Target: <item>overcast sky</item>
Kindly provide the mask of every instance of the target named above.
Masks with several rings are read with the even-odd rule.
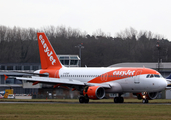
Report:
[[[4,25],[9,27],[13,27],[15,26],[25,28],[40,28],[52,25],[55,26],[59,26],[63,25],[67,27],[71,27],[72,28],[81,30],[82,32],[86,31],[88,34],[92,34],[94,32],[99,29],[106,33],[110,33],[112,37],[118,32],[123,31],[127,28],[131,27],[139,31],[141,30],[146,31],[150,31],[156,34],[160,34],[164,36],[164,38],[171,40],[171,0],[0,0],[0,25]]]

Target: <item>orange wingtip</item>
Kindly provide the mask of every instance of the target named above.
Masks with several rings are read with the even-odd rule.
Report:
[[[4,74],[5,78],[5,81],[8,77],[8,76]]]

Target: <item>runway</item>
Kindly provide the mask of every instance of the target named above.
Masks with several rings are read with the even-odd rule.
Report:
[[[158,102],[154,103],[144,103],[146,104],[142,103],[138,102],[140,103],[134,102],[136,103],[132,102],[119,103],[107,102],[92,102],[86,103],[72,102],[48,102],[50,101],[46,102],[17,102],[13,101],[15,102],[11,101],[9,102],[0,102],[0,104],[114,104],[118,105],[118,104],[122,105],[123,104],[128,104],[126,105],[131,104],[129,105],[133,104],[146,105],[171,105],[171,103],[162,103]]]

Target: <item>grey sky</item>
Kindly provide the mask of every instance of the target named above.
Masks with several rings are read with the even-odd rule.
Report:
[[[151,31],[152,33],[164,35],[163,36],[171,41],[171,33],[170,35],[171,27],[171,9],[170,4],[171,6],[171,0],[0,0],[0,25],[3,25],[11,27],[15,26],[27,28],[31,27],[35,28],[39,28],[49,26],[49,25],[58,26],[65,25],[63,26],[79,29],[82,31],[86,31],[88,34],[92,34],[94,32],[98,29],[100,29],[104,32],[108,34],[109,32],[113,37],[118,32],[122,31],[128,28],[132,27],[137,30]]]

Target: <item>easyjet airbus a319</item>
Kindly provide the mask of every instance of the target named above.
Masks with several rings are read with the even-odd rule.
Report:
[[[138,99],[142,99],[143,103],[148,103],[148,100],[156,98],[159,92],[166,88],[167,84],[166,79],[162,77],[160,73],[152,69],[144,68],[139,68],[125,67],[127,68],[119,67],[105,67],[107,68],[101,67],[84,67],[68,68],[62,65],[59,60],[54,50],[49,41],[44,33],[37,33],[39,49],[41,64],[41,69],[34,72],[35,75],[29,78],[25,77],[16,77],[16,79],[21,80],[31,81],[34,85],[38,83],[42,83],[54,85],[54,88],[60,86],[68,87],[73,89],[71,90],[76,90],[80,91],[80,95],[79,100],[80,103],[88,103],[90,99],[103,99],[106,93],[118,93],[118,96],[114,98],[114,103],[123,103],[124,99],[121,95],[128,92],[136,95]]]

